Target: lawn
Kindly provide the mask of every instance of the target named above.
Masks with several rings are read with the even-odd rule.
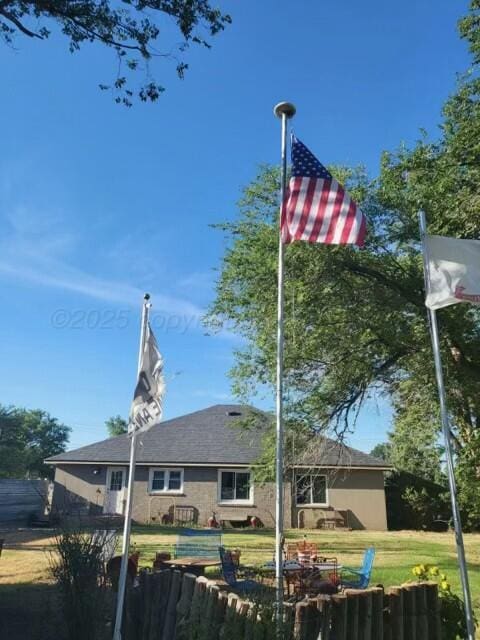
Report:
[[[360,566],[364,549],[371,544],[377,549],[372,582],[386,586],[403,583],[412,579],[411,569],[414,564],[425,563],[438,565],[447,576],[455,591],[461,592],[455,552],[454,535],[449,533],[399,532],[363,532],[288,530],[287,540],[301,539],[305,533],[328,556],[337,556],[341,565]],[[6,535],[6,546],[0,559],[0,636],[15,640],[45,640],[49,637],[41,627],[46,612],[56,608],[48,574],[48,554],[52,542],[51,533],[38,531],[25,530],[12,532]],[[274,542],[274,532],[270,530],[253,531],[232,529],[224,532],[224,543],[226,547],[242,549],[241,560],[243,564],[258,565],[273,558]],[[143,566],[150,566],[157,551],[171,551],[175,542],[177,532],[176,528],[153,526],[133,526],[132,541],[141,554],[139,563]],[[477,616],[480,620],[480,534],[466,534],[465,539],[472,593]]]

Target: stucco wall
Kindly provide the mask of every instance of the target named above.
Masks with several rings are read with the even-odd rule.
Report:
[[[353,529],[386,530],[387,526],[386,508],[383,471],[370,469],[366,470],[354,469],[334,472],[325,472],[327,476],[327,497],[328,507],[341,511],[346,518],[346,525]],[[299,509],[306,510],[302,518],[306,527],[315,527],[323,509],[305,506],[297,507],[295,496],[292,496],[292,523],[295,528],[299,520]]]
[[[259,517],[266,527],[273,527],[275,510],[274,484],[268,484],[263,487],[253,486],[253,505],[238,506],[234,505],[223,506],[218,504],[218,473],[216,468],[184,467],[184,493],[180,495],[148,495],[148,480],[149,468],[141,465],[136,469],[133,517],[138,522],[159,522],[172,505],[195,507],[198,511],[198,523],[204,526],[214,510],[218,519],[228,519],[228,516],[236,513]],[[387,530],[387,524],[383,472],[375,470],[352,470],[348,472],[340,471],[328,477],[328,503],[331,508],[347,512],[349,526],[355,529]],[[78,465],[71,464],[57,466],[55,477],[54,508],[64,512],[91,515],[101,514],[103,510],[107,467],[98,465]],[[285,486],[285,527],[297,526],[298,512],[289,481]],[[316,521],[314,516],[311,521]]]
[[[214,510],[217,518],[226,520],[235,515],[256,516],[268,527],[274,527],[275,502],[274,485],[270,484],[263,487],[253,486],[253,505],[233,505],[223,506],[218,503],[218,472],[216,468],[184,467],[184,491],[182,495],[149,495],[148,490],[149,466],[137,466],[135,473],[135,483],[133,507],[133,518],[138,522],[161,522],[162,515],[167,514],[171,505],[195,507],[198,513],[198,523],[204,526]],[[80,465],[71,464],[57,466],[55,478],[54,507],[64,513],[81,513],[87,515],[101,514],[103,509],[107,471],[107,467],[98,465]],[[287,485],[285,493],[286,497],[285,512],[285,527],[291,527],[290,489]]]

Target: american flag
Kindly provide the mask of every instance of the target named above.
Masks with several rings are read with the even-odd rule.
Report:
[[[292,136],[292,174],[282,212],[281,230],[283,242],[288,243],[300,240],[312,243],[335,244],[350,244],[363,245],[366,231],[366,220],[364,215],[344,189],[301,141]]]

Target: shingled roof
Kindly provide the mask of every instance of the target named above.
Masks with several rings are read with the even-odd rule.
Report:
[[[271,422],[271,416],[250,406],[220,404],[160,423],[139,437],[140,445],[137,451],[137,463],[173,464],[184,465],[194,464],[219,465],[247,465],[256,462],[261,453],[262,438]],[[51,464],[72,463],[128,463],[130,443],[128,436],[123,435],[111,438],[48,458],[46,462]],[[341,447],[336,443],[327,439],[322,439],[322,445],[303,454],[297,463],[315,465],[384,468],[389,466],[383,461],[349,447]],[[240,428],[245,424],[249,428]]]

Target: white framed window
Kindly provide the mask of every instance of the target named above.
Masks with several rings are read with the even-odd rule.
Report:
[[[253,504],[253,487],[251,479],[251,472],[247,470],[218,469],[218,502],[221,504]]]
[[[179,494],[183,493],[184,469],[162,468],[152,467],[149,471],[149,494]]]
[[[328,506],[328,497],[327,476],[322,474],[310,473],[301,473],[297,472],[295,478],[296,506]]]

